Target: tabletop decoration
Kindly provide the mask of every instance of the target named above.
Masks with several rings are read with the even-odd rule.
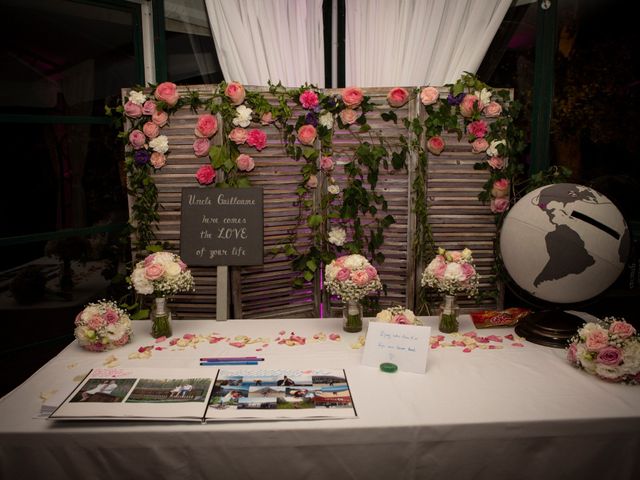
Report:
[[[171,323],[171,312],[166,303],[167,297],[175,294],[194,290],[194,281],[191,273],[186,264],[183,263],[179,256],[171,252],[161,251],[149,255],[142,261],[137,263],[131,275],[130,280],[137,293],[144,295],[154,295],[154,300],[151,311],[152,329],[152,337],[170,336],[172,332]]]
[[[366,258],[358,253],[339,257],[326,266],[325,271],[324,284],[330,293],[339,297],[343,302],[343,329],[348,332],[358,332],[362,330],[362,307],[360,300],[370,293],[380,290],[382,286],[377,271]]]
[[[406,325],[422,325],[422,323],[415,315],[413,311],[402,306],[398,305],[382,310],[376,314],[376,321],[384,323],[392,323]]]
[[[438,253],[425,269],[422,276],[421,285],[436,289],[444,295],[444,300],[439,312],[439,330],[444,333],[458,332],[458,318],[459,308],[456,302],[456,293],[466,293],[469,298],[477,294],[480,277],[475,268],[472,256],[472,251],[467,248],[461,251],[448,251],[442,248],[438,248]]]
[[[495,350],[502,349],[506,346],[520,348],[524,347],[523,339],[515,334],[508,334],[503,336],[497,335],[479,336],[475,330],[463,333],[454,333],[447,338],[443,335],[435,335],[430,338],[430,349],[453,347],[457,347],[462,348],[464,353],[469,353],[476,349],[487,350]]]
[[[101,300],[97,302],[88,304],[76,317],[74,334],[81,347],[90,351],[100,352],[123,346],[130,342],[132,335],[131,321],[127,313],[119,307],[114,301]]]
[[[640,337],[634,327],[623,319],[619,319],[615,317],[607,317],[599,322],[589,322],[584,325],[571,340],[567,352],[567,359],[573,365],[603,380],[616,383],[623,383],[636,385],[640,384]]]

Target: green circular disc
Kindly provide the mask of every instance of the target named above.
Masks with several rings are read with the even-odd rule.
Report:
[[[397,365],[396,365],[392,363],[384,363],[380,364],[380,370],[387,373],[393,373],[397,371],[398,369]]]

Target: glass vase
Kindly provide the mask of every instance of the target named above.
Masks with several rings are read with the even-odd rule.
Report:
[[[151,308],[151,313],[150,317],[152,322],[152,329],[151,334],[153,338],[157,338],[165,336],[168,337],[172,335],[171,318],[171,312],[168,306],[166,297],[159,297],[155,298]]]
[[[343,330],[350,333],[361,332],[363,325],[362,319],[363,317],[363,311],[361,303],[357,300],[349,300],[344,302],[343,307]]]
[[[450,333],[457,332],[459,328],[458,320],[459,308],[456,301],[456,297],[453,295],[445,295],[443,302],[439,310],[439,330],[443,333]]]

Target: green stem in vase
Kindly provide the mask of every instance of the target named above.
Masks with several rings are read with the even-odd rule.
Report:
[[[443,333],[452,333],[458,331],[458,323],[456,314],[444,314],[443,312],[440,316],[439,330]]]
[[[172,330],[169,313],[164,315],[158,315],[154,317],[152,324],[152,337],[157,338],[164,336],[168,337],[172,335]]]

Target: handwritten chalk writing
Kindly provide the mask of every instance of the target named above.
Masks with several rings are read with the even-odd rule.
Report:
[[[229,197],[224,194],[218,194],[217,201],[218,205],[255,205],[255,199],[241,199],[234,195]]]
[[[204,214],[202,216],[202,222],[200,223],[207,224],[217,224],[219,219],[216,217],[209,217]]]
[[[207,230],[203,230],[202,232],[201,230],[200,237],[202,239],[208,239],[212,238],[212,234]]]
[[[217,256],[226,256],[227,254],[227,250],[225,249],[212,249],[214,250],[209,250],[209,258],[212,259],[216,257]]]
[[[224,224],[246,224],[247,222],[246,218],[225,218],[223,221]]]
[[[218,229],[218,234],[217,238],[220,239],[247,239],[247,232],[246,228],[226,228],[222,227]]]
[[[212,203],[209,197],[207,195],[203,198],[199,198],[194,194],[190,194],[188,197],[188,204],[191,205],[211,205]]]

